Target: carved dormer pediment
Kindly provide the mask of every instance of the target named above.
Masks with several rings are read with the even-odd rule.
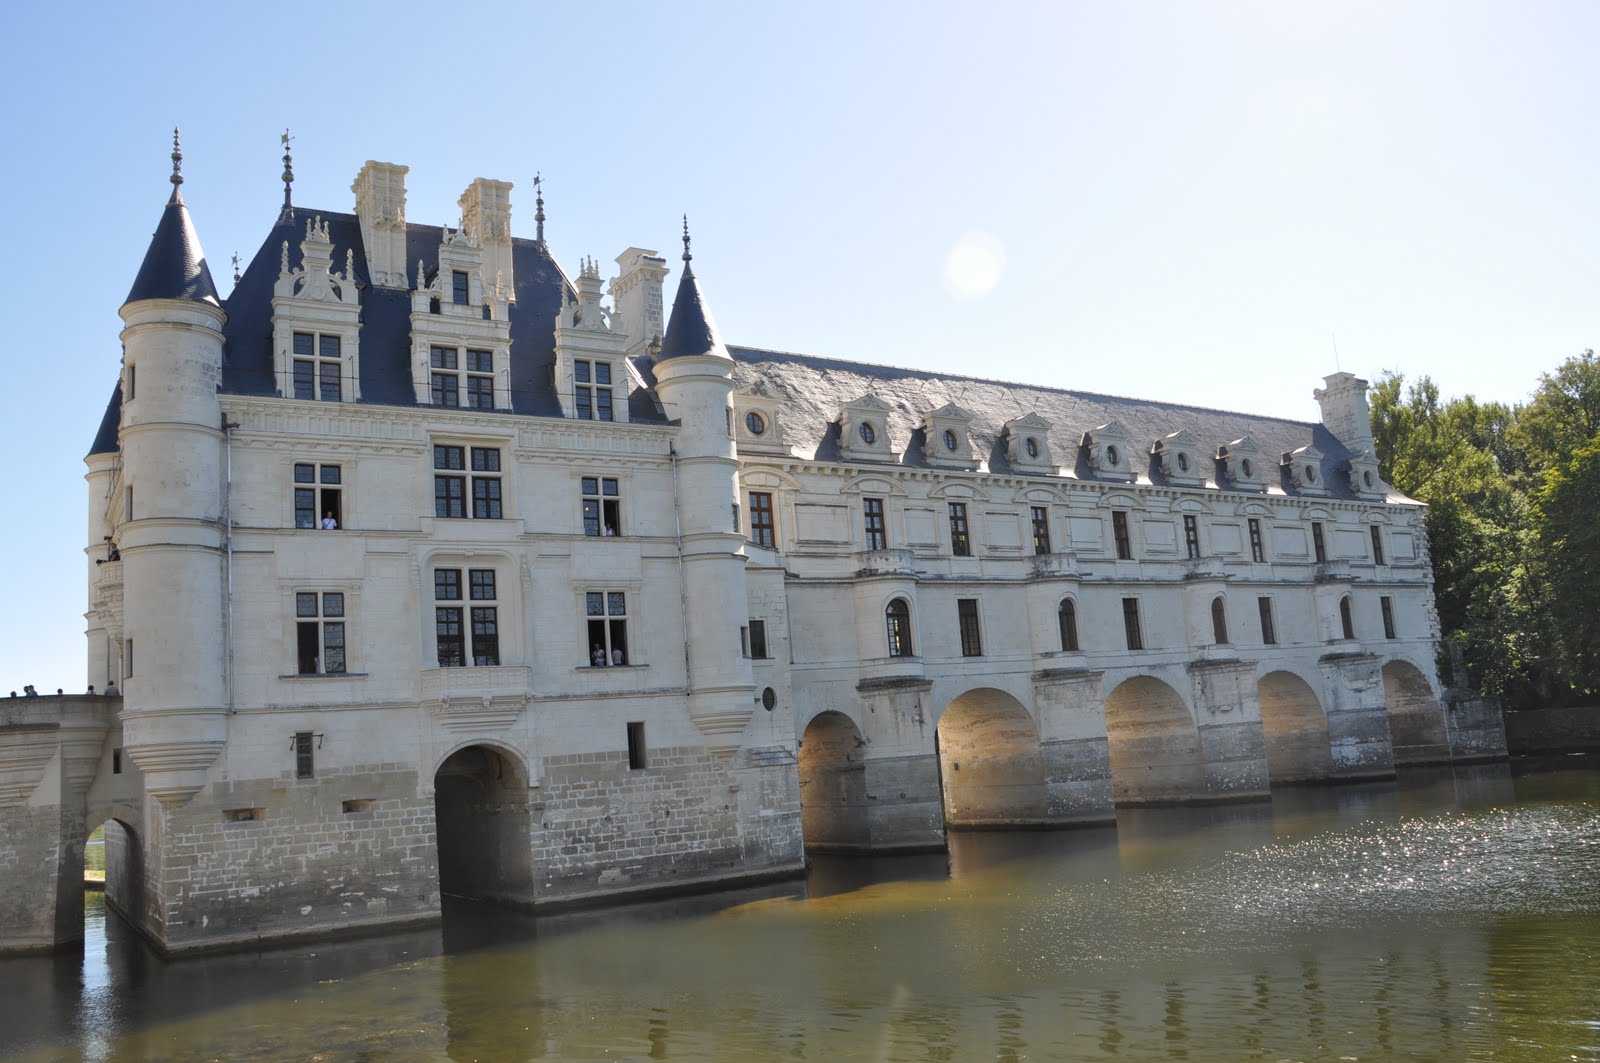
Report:
[[[1218,447],[1216,458],[1220,470],[1226,473],[1230,485],[1234,490],[1259,492],[1265,489],[1261,452],[1259,447],[1251,437],[1245,436]]]
[[[1031,413],[1009,420],[1004,425],[1008,461],[1013,470],[1025,473],[1053,475],[1058,471],[1053,456],[1049,436],[1054,424],[1035,413]]]
[[[1151,448],[1152,465],[1158,464],[1167,482],[1181,485],[1202,486],[1206,479],[1200,460],[1201,452],[1198,440],[1188,429],[1180,429],[1156,441]]]
[[[1382,498],[1387,494],[1387,487],[1380,478],[1378,461],[1372,451],[1364,450],[1348,459],[1347,477],[1350,488],[1358,496],[1371,499]]]
[[[842,406],[837,417],[840,426],[839,451],[841,456],[850,459],[893,460],[898,456],[892,445],[889,417],[892,408],[869,393]]]
[[[771,395],[761,381],[745,392],[733,394],[736,446],[741,454],[752,453],[793,455],[793,448],[786,442],[782,400]]]
[[[1130,482],[1137,478],[1131,462],[1130,434],[1126,427],[1114,420],[1085,432],[1082,438],[1082,446],[1087,449],[1090,468],[1097,478]]]
[[[1323,453],[1313,445],[1308,444],[1292,451],[1284,452],[1281,458],[1281,464],[1289,471],[1292,482],[1298,493],[1313,495],[1325,495],[1328,491],[1328,486],[1325,481],[1322,467]]]
[[[359,299],[354,282],[353,251],[346,249],[344,273],[333,273],[333,247],[327,223],[319,215],[307,221],[305,236],[301,243],[301,268],[293,271],[289,266],[289,241],[284,241],[281,248],[280,273],[274,288],[274,297],[351,305],[358,305]]]
[[[923,454],[929,464],[936,467],[973,470],[981,464],[975,455],[971,443],[970,430],[974,415],[953,403],[946,404],[925,414],[921,426],[924,432]]]
[[[284,240],[280,253],[280,269],[272,298],[274,373],[279,393],[285,397],[326,401],[355,401],[360,399],[360,300],[356,285],[353,252],[346,248],[343,273],[333,272],[334,247],[327,222],[319,215],[308,220],[300,246],[301,268],[290,269],[290,244]]]
[[[561,311],[560,326],[588,332],[622,332],[620,318],[610,309],[601,305],[603,286],[597,261],[591,258],[585,258],[581,265],[577,283],[578,298],[568,301]]]

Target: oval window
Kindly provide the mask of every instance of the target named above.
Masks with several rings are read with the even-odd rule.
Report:
[[[766,428],[766,424],[765,420],[760,413],[752,411],[747,413],[745,419],[745,423],[748,431],[753,435],[759,436],[765,433]]]
[[[1306,483],[1315,483],[1317,478],[1315,466],[1307,465],[1304,470]]]
[[[874,428],[871,422],[863,421],[859,428],[859,436],[864,443],[871,445],[875,443],[876,433]]]
[[[1032,437],[1028,437],[1025,442],[1025,449],[1026,453],[1029,458],[1037,458],[1039,455],[1039,447],[1036,439]]]
[[[957,448],[957,438],[955,433],[951,430],[946,429],[943,433],[943,442],[946,449],[954,452]]]
[[[1241,473],[1244,478],[1251,478],[1253,475],[1253,467],[1252,462],[1248,459],[1242,459],[1240,469]]]
[[[761,697],[761,702],[765,710],[771,712],[775,707],[777,699],[775,690],[770,687],[766,687],[763,691]]]
[[[1118,448],[1114,445],[1108,445],[1105,449],[1105,455],[1108,466],[1117,466],[1119,459]]]
[[[1374,483],[1374,477],[1370,470],[1368,470],[1363,472],[1363,481],[1365,486],[1369,489],[1373,487]]]
[[[1190,465],[1188,455],[1183,452],[1179,452],[1177,456],[1177,467],[1182,472],[1188,472]]]

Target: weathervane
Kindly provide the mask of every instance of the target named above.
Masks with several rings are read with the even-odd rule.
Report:
[[[294,216],[291,197],[292,184],[294,177],[292,169],[292,157],[290,145],[293,138],[286,127],[280,139],[284,151],[283,158],[284,167],[282,178],[285,185],[284,202],[279,221],[292,220]]]
[[[535,216],[536,226],[536,241],[540,244],[544,244],[544,233],[543,228],[545,219],[544,208],[544,202],[542,196],[542,176],[537,171],[533,182],[536,192],[536,212]]]
[[[233,282],[236,287],[241,282],[240,262],[239,253],[236,250],[232,255],[233,277]]]

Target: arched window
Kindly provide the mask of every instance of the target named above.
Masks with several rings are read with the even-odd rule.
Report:
[[[1215,644],[1220,645],[1225,645],[1229,643],[1224,599],[1220,596],[1213,599],[1211,606],[1211,613]]]
[[[1076,651],[1080,650],[1075,602],[1069,598],[1062,601],[1058,610],[1058,616],[1061,650],[1066,651]]]
[[[1351,598],[1347,595],[1340,600],[1340,618],[1342,629],[1342,638],[1347,639],[1354,639],[1353,620]]]
[[[909,605],[904,598],[895,598],[886,608],[887,636],[889,657],[913,656]]]

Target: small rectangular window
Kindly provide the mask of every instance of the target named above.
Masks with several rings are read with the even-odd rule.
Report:
[[[296,765],[296,779],[309,779],[314,777],[313,732],[297,732],[294,737],[294,746]]]
[[[435,517],[460,518],[469,516],[467,505],[469,482],[472,502],[470,516],[475,519],[501,519],[503,515],[500,451],[496,448],[467,447],[456,445],[436,444],[433,448],[435,476]],[[466,466],[470,450],[470,471]]]
[[[340,466],[311,463],[295,463],[293,467],[294,491],[294,526],[299,529],[337,530],[343,524],[342,501],[342,475]]]
[[[315,399],[323,401],[338,401],[342,398],[341,385],[342,368],[340,335],[294,332],[292,339],[291,383],[293,397],[299,399]]]
[[[131,402],[136,396],[136,367],[131,364],[128,367],[127,379],[128,381],[128,392],[127,399]]]
[[[966,503],[950,502],[948,506],[951,541],[952,556],[971,556],[971,546]]]
[[[1264,645],[1272,645],[1277,643],[1271,597],[1258,597],[1258,606],[1262,641]]]
[[[1143,650],[1142,633],[1139,614],[1139,603],[1137,598],[1124,598],[1122,602],[1127,646],[1128,650]]]
[[[1200,555],[1200,543],[1197,518],[1193,515],[1183,515],[1183,522],[1186,554],[1189,559],[1198,559]]]
[[[1253,562],[1264,562],[1264,546],[1260,521],[1256,518],[1248,518],[1248,528],[1251,553]]]
[[[469,282],[468,273],[464,271],[452,271],[452,302],[457,305],[466,305],[469,301]]]
[[[298,675],[339,674],[346,672],[346,652],[344,594],[339,592],[296,592],[296,597]]]
[[[123,769],[122,766],[123,750],[120,748],[114,748],[112,752],[112,774],[121,774]]]
[[[1114,539],[1117,559],[1126,560],[1133,559],[1127,512],[1115,509],[1112,514]]]
[[[622,666],[630,663],[627,635],[627,613],[625,591],[590,591],[585,594],[586,633],[591,665],[595,667]]]
[[[775,549],[775,524],[772,494],[768,492],[757,492],[753,491],[749,493],[750,538],[753,543],[771,549]]]
[[[620,536],[620,484],[618,478],[589,476],[580,478],[580,484],[584,533],[588,536]]]
[[[612,378],[612,365],[607,361],[574,360],[574,405],[576,418],[604,421],[614,421]]]
[[[1031,511],[1031,518],[1034,553],[1041,555],[1050,553],[1051,548],[1048,513],[1048,506],[1032,506]]]
[[[133,676],[134,672],[134,640],[128,637],[125,641],[124,664],[124,679]]]
[[[1312,522],[1312,531],[1314,558],[1317,563],[1323,563],[1327,561],[1325,543],[1322,522]]]
[[[768,659],[768,652],[764,620],[750,619],[748,628],[749,656],[754,659]]]
[[[883,498],[863,497],[863,506],[866,549],[871,550],[881,550],[887,547],[885,515]]]
[[[1385,559],[1381,529],[1376,525],[1371,525],[1369,528],[1373,562],[1376,566],[1385,564]]]
[[[645,738],[645,723],[641,721],[627,722],[627,735],[629,770],[643,770],[647,768],[647,750]]]
[[[981,633],[979,624],[978,601],[974,599],[957,599],[958,621],[962,655],[970,657],[982,655]]]
[[[1397,638],[1393,612],[1392,598],[1388,596],[1380,596],[1380,603],[1385,639],[1393,639]]]

